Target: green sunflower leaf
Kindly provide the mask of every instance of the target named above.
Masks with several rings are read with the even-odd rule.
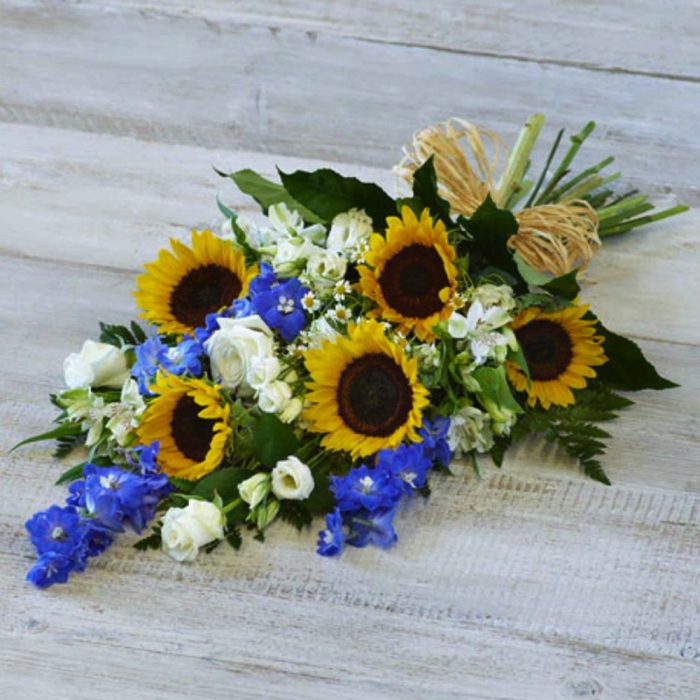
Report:
[[[518,222],[510,211],[499,209],[489,194],[484,201],[469,219],[464,220],[466,228],[473,238],[468,244],[468,250],[478,253],[485,260],[487,264],[503,270],[520,280],[522,278],[512,252],[508,248],[507,244],[509,239],[518,232]]]
[[[227,467],[222,469],[212,472],[200,480],[190,494],[211,501],[215,494],[217,494],[226,502],[233,500],[238,497],[238,484],[250,476],[250,472],[241,468]]]
[[[292,197],[306,207],[324,222],[330,223],[334,217],[353,208],[364,209],[373,222],[376,230],[383,231],[386,227],[386,218],[396,214],[396,202],[377,184],[363,182],[354,177],[345,177],[330,169],[320,169],[314,172],[298,171],[289,174],[279,171],[283,185]]]
[[[450,217],[450,204],[440,196],[438,189],[438,182],[434,164],[434,155],[431,155],[415,172],[413,178],[413,196],[410,201],[415,215],[420,217],[423,209],[428,208],[432,216],[441,220],[449,230],[456,226]]]
[[[608,360],[604,365],[596,368],[596,374],[599,379],[614,389],[633,391],[648,389],[662,390],[678,387],[679,385],[660,376],[655,368],[645,357],[638,345],[629,339],[618,335],[608,330],[590,311],[585,317],[597,319],[597,331],[605,338],[603,348]]]
[[[244,194],[251,196],[261,207],[266,215],[269,207],[275,204],[284,204],[291,210],[296,211],[309,223],[322,223],[321,219],[295,199],[283,186],[266,179],[251,169],[244,169],[228,174],[215,169],[218,175],[230,178]],[[233,213],[227,207],[225,211]],[[231,218],[230,214],[224,214]]]
[[[269,468],[274,468],[278,461],[282,460],[295,453],[299,445],[298,439],[291,428],[285,424],[277,417],[271,414],[263,413],[258,420],[254,429],[253,438],[253,445],[256,458],[265,466]]]

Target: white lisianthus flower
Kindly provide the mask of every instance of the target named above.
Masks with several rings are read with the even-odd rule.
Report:
[[[272,265],[276,273],[283,276],[299,273],[305,266],[308,259],[319,253],[324,252],[324,249],[316,245],[308,239],[301,237],[293,237],[279,243],[275,254],[272,260]]]
[[[304,500],[311,494],[315,485],[311,471],[308,466],[293,455],[286,459],[278,462],[272,472],[272,491],[279,500]]]
[[[238,391],[239,395],[246,397],[253,396],[254,390],[247,381],[248,373],[254,358],[273,358],[275,349],[272,331],[259,316],[254,315],[242,318],[218,318],[219,328],[204,344],[211,361],[213,379],[222,381],[224,388]]]
[[[256,392],[260,391],[276,379],[282,371],[281,363],[276,356],[269,356],[267,357],[252,357],[247,370],[246,379],[248,385]]]
[[[84,389],[90,387],[96,387],[121,388],[129,375],[126,355],[113,345],[87,340],[83,345],[80,353],[72,353],[64,360],[64,377],[66,385],[71,389]]]
[[[250,506],[251,510],[255,508],[265,497],[270,492],[270,475],[262,473],[257,473],[252,476],[238,485],[239,494],[242,500]]]
[[[170,557],[180,562],[193,561],[198,556],[199,548],[217,540],[224,540],[224,528],[227,516],[214,504],[206,501],[190,500],[186,508],[169,508],[162,520],[162,548]]]
[[[493,438],[489,415],[472,406],[464,406],[456,415],[452,416],[450,426],[446,437],[449,445],[456,455],[465,454],[474,450],[481,453],[486,452],[493,446]]]
[[[353,208],[347,212],[339,214],[333,219],[327,241],[327,246],[329,250],[348,252],[363,247],[368,241],[373,231],[373,225],[372,220],[364,211]]]
[[[346,259],[336,251],[332,250],[321,250],[310,257],[307,264],[306,273],[315,288],[321,289],[332,287],[345,276],[347,265]]]
[[[498,307],[506,311],[514,309],[516,304],[511,287],[504,285],[496,286],[498,285],[484,284],[472,289],[470,293],[470,298],[472,302],[478,301],[485,310],[494,307]]]
[[[293,237],[299,236],[319,245],[325,243],[326,233],[325,228],[320,224],[314,224],[306,228],[303,218],[299,212],[290,210],[285,203],[279,203],[271,206],[268,212],[268,219],[273,230],[279,233],[286,233]]]
[[[263,412],[277,414],[281,413],[288,405],[292,397],[292,392],[290,386],[286,382],[276,380],[264,386],[260,393],[258,400],[258,406]]]

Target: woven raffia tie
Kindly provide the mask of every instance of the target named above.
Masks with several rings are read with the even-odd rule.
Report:
[[[414,172],[433,154],[440,193],[455,212],[469,216],[482,204],[488,193],[500,207],[510,193],[501,191],[500,183],[496,182],[495,175],[505,161],[508,150],[502,139],[490,130],[454,118],[442,123],[429,127],[415,134],[412,145],[404,147],[405,158],[393,169],[396,174],[411,185]],[[584,200],[574,200],[523,209],[513,212],[520,229],[508,242],[509,247],[520,254],[527,264],[540,271],[559,276],[567,273],[576,268],[585,269],[593,255],[602,246],[598,234],[598,218],[594,209]],[[484,143],[489,144],[492,155],[490,159]]]

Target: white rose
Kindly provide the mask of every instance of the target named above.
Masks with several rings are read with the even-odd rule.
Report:
[[[288,405],[292,397],[292,392],[290,386],[286,382],[276,380],[263,387],[258,398],[258,406],[263,412],[277,414],[283,411]]]
[[[329,323],[328,319],[324,316],[317,319],[313,322],[310,328],[307,332],[306,336],[309,348],[316,348],[320,347],[323,341],[334,341],[339,335],[338,331]]]
[[[327,249],[337,251],[347,251],[358,248],[368,241],[373,231],[372,219],[362,210],[352,209],[350,211],[337,215],[333,220],[327,241]]]
[[[77,389],[91,387],[98,387],[121,388],[129,375],[126,356],[115,346],[90,340],[85,340],[80,353],[72,353],[64,360],[64,376],[66,385],[71,389]]]
[[[224,538],[225,516],[217,506],[212,503],[204,501],[191,500],[185,508],[170,508],[162,519],[162,549],[172,558],[181,562],[194,560],[197,556],[199,548],[215,540]]]
[[[249,505],[251,509],[255,508],[270,491],[269,475],[262,473],[257,473],[252,476],[238,485],[239,494],[242,500]]]
[[[308,498],[314,488],[314,480],[310,468],[293,455],[286,459],[278,462],[272,472],[272,491],[279,500],[302,500]]]
[[[347,263],[344,257],[336,251],[332,250],[322,250],[310,257],[307,264],[306,273],[316,286],[320,288],[332,286],[344,277],[347,269]]]
[[[254,391],[247,381],[248,372],[254,358],[274,356],[274,342],[272,332],[265,322],[257,315],[247,317],[236,319],[219,318],[219,329],[206,341],[205,348],[211,360],[213,378],[222,381],[224,387],[238,390],[239,396],[252,396]]]
[[[515,307],[515,300],[513,296],[512,289],[506,285],[502,285],[498,286],[489,284],[484,284],[473,289],[470,295],[472,301],[479,301],[485,310],[491,307],[500,307],[508,312]]]
[[[273,356],[269,357],[252,357],[246,375],[246,381],[251,388],[256,391],[260,391],[278,377],[281,371],[281,363],[277,357]]]
[[[303,407],[303,403],[301,399],[296,397],[291,399],[291,400],[279,415],[280,420],[284,423],[290,423],[298,417],[301,412]]]

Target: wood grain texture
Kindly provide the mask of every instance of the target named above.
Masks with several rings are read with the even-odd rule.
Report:
[[[695,115],[700,112],[700,84],[490,58],[376,43],[329,35],[310,36],[301,30],[227,24],[221,26],[186,18],[135,12],[111,13],[60,5],[42,9],[4,5],[0,33],[1,60],[5,69],[0,74],[0,120],[234,150],[250,150],[390,167],[414,130],[455,115],[488,124],[511,143],[528,114],[545,111],[550,121],[542,142],[548,144],[562,125],[576,132],[592,117],[600,123],[600,137],[585,148],[592,163],[614,153],[634,184],[672,188],[689,203],[699,202],[700,154]]]
[[[349,3],[319,0],[199,0],[195,3],[183,0],[67,0],[70,4],[102,10],[128,10],[150,16],[161,14],[200,19],[212,27],[241,23],[337,35],[369,41],[439,49],[459,53],[592,69],[630,72],[690,81],[700,81],[700,63],[696,47],[700,37],[700,11],[694,3],[676,2],[668,12],[654,0],[618,0],[606,3],[596,2],[530,0],[491,2],[487,0],[437,0],[428,4],[423,0],[403,0],[398,7],[394,0],[359,0]],[[18,5],[47,4],[15,0]]]
[[[529,440],[510,453],[501,471],[484,462],[482,480],[458,466],[456,476],[435,478],[433,497],[408,503],[397,518],[400,544],[392,550],[351,550],[336,562],[314,554],[315,528],[299,533],[282,526],[271,529],[265,546],[247,539],[240,554],[225,548],[180,567],[159,552],[135,553],[128,535],[69,584],[39,593],[21,580],[34,557],[22,526],[29,515],[65,497],[53,482],[68,465],[52,460],[48,444],[7,452],[16,441],[46,428],[54,414],[45,394],[60,387],[62,359],[97,332],[97,319],[120,322],[133,316],[133,273],[173,236],[186,239],[189,228],[216,225],[215,195],[247,214],[252,205],[209,168],[315,168],[331,159],[340,171],[393,187],[389,169],[414,128],[456,114],[490,124],[511,141],[529,112],[546,111],[551,120],[544,141],[561,125],[574,127],[594,116],[602,126],[583,159],[589,163],[615,153],[630,182],[654,189],[665,203],[700,201],[696,115],[700,110],[696,9],[690,1],[659,12],[648,0],[593,3],[494,0],[490,2],[350,2],[134,0],[35,2],[0,0],[0,417],[0,699],[5,700],[228,698],[419,700],[696,700],[700,683],[700,340],[698,215],[694,212],[634,236],[609,241],[591,269],[584,294],[611,328],[636,337],[651,360],[681,389],[637,394],[638,403],[610,427],[615,436],[604,462],[615,485],[608,489],[585,479],[551,447]],[[507,31],[515,19],[522,31]]]

